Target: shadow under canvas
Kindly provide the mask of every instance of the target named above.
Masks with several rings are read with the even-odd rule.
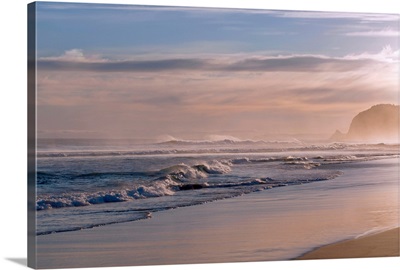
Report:
[[[6,258],[7,260],[23,266],[27,266],[27,258]]]

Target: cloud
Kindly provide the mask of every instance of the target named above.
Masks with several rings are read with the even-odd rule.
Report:
[[[66,51],[63,56],[59,57],[59,59],[70,60],[77,60],[81,61],[86,59],[85,58],[83,54],[83,51],[79,49],[72,49],[67,51]]]
[[[222,61],[199,59],[202,66],[186,71],[163,72],[154,71],[150,65],[152,71],[144,73],[126,72],[105,72],[73,70],[60,72],[56,69],[38,72],[38,108],[39,130],[89,130],[114,136],[119,135],[148,137],[166,133],[184,135],[190,133],[202,132],[210,134],[217,134],[222,130],[239,128],[243,131],[257,129],[260,133],[269,131],[271,126],[283,132],[333,132],[332,128],[347,127],[349,119],[362,109],[377,103],[393,103],[397,101],[398,93],[398,73],[375,67],[350,70],[348,66],[347,72],[330,72],[329,65],[355,64],[360,65],[360,56],[354,56],[354,60],[333,59],[321,56],[302,56],[282,56],[271,58],[245,58]],[[325,67],[328,72],[296,72],[306,66]],[[230,72],[217,72],[205,69],[211,62],[215,66],[239,70]],[[253,72],[271,65],[277,68],[277,62],[282,72]],[[164,66],[177,66],[172,62],[166,62]],[[74,136],[72,133],[60,134],[56,136]],[[75,61],[76,65],[93,63]],[[122,131],[128,127],[133,130],[126,133]],[[382,53],[391,53],[388,46]],[[323,118],[322,122],[315,121],[319,117]],[[221,73],[225,76],[209,76]],[[250,72],[239,72],[244,69]],[[339,67],[335,71],[344,69]],[[340,115],[339,121],[336,115]],[[372,63],[383,63],[378,61]]]
[[[39,60],[44,61],[53,62],[51,61],[58,62],[56,61],[63,62],[105,62],[108,60],[104,58],[103,59],[100,55],[94,54],[89,54],[91,55],[84,54],[83,50],[81,49],[74,48],[64,52],[63,54],[59,56],[47,57],[41,57]]]
[[[369,37],[399,37],[400,33],[398,30],[388,29],[383,29],[381,30],[373,30],[367,31],[351,32],[344,34],[347,36]]]
[[[281,57],[262,59],[248,59],[234,63],[225,67],[225,71],[277,71],[300,72],[336,71],[349,71],[363,66],[370,63],[370,61],[366,59],[355,59],[349,60],[334,58],[328,58],[319,56],[307,55],[297,55],[299,56]]]
[[[369,59],[374,60],[379,62],[390,63],[399,63],[399,54],[400,56],[399,50],[395,51],[394,51],[390,45],[385,45],[380,52],[374,54],[367,52],[366,52],[359,54],[350,54],[343,57],[345,59],[353,60],[360,59]]]
[[[183,71],[209,71],[232,72],[274,72],[278,71],[289,72],[308,72],[331,71],[349,71],[369,65],[377,61],[383,61],[389,57],[382,57],[382,53],[378,57],[372,54],[354,55],[350,55],[340,58],[336,58],[319,55],[296,55],[265,57],[254,57],[249,56],[240,58],[233,56],[231,59],[226,56],[210,59],[198,58],[174,58],[155,60],[128,60],[122,61],[108,60],[98,57],[86,57],[81,50],[74,49],[66,52],[61,57],[45,58],[39,59],[37,64],[40,70],[77,71],[110,72],[140,72]]]
[[[46,59],[38,61],[38,67],[43,70],[52,70],[56,69],[62,71],[62,70],[69,71],[73,70],[78,71],[114,72],[134,71],[147,72],[153,72],[169,70],[200,70],[205,68],[206,63],[204,60],[196,59],[170,59],[160,60],[138,61],[115,61],[93,62],[74,61],[66,60],[55,60]]]
[[[263,8],[238,8],[240,7],[228,8],[214,7],[204,7],[204,5],[197,6],[193,3],[189,6],[173,6],[147,5],[115,4],[105,4],[99,3],[95,4],[89,3],[50,3],[42,2],[40,4],[42,8],[49,9],[63,10],[68,9],[83,9],[116,10],[151,11],[151,12],[158,11],[177,11],[194,12],[198,14],[202,11],[206,15],[211,12],[222,13],[231,13],[246,12],[250,14],[266,14],[279,17],[296,18],[321,19],[328,19],[337,18],[344,19],[348,18],[355,19],[385,21],[395,21],[399,19],[398,14],[370,13],[344,12],[307,11],[299,11],[271,10]]]
[[[49,136],[50,135],[54,136],[55,135],[72,135],[73,137],[77,135],[83,136],[82,135],[82,134],[88,136],[98,135],[98,132],[96,132],[88,130],[38,130],[39,135]]]
[[[348,19],[364,21],[398,21],[400,17],[396,14],[361,13],[351,12],[326,12],[304,11],[281,11],[279,12],[271,12],[270,14],[280,17],[289,18],[315,19]]]

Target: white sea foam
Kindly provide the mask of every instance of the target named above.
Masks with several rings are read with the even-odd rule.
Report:
[[[140,186],[134,189],[130,189],[106,191],[102,191],[94,193],[89,193],[85,192],[68,194],[40,196],[36,203],[36,210],[43,210],[56,208],[85,206],[97,204],[121,202],[138,199],[173,195],[174,191],[170,187],[168,181],[165,182],[159,181],[155,184],[150,186]]]
[[[321,166],[321,163],[310,161],[289,161],[284,163],[287,165],[297,165],[301,166],[306,169],[310,169]]]

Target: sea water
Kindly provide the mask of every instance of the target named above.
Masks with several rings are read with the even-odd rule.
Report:
[[[268,197],[268,190],[278,189],[284,194],[285,188],[325,181],[333,181],[343,174],[349,166],[358,166],[362,172],[362,165],[372,160],[399,158],[399,145],[387,144],[311,143],[296,141],[260,141],[228,139],[203,141],[178,140],[174,139],[162,142],[107,140],[42,139],[38,141],[37,162],[37,197],[36,201],[37,217],[37,234],[40,235],[86,229],[113,224],[150,218],[154,212],[163,211],[181,207],[186,207],[244,195],[256,192],[263,192]],[[348,185],[351,189],[351,183],[338,182],[342,185]]]

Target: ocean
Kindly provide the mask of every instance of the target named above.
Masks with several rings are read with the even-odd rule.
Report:
[[[399,144],[389,144],[325,143],[327,142],[311,143],[293,139],[287,141],[239,140],[235,138],[219,138],[215,140],[180,140],[174,139],[158,142],[127,140],[53,139],[39,139],[37,153],[37,235],[42,235],[87,229],[119,223],[136,221],[151,218],[153,213],[183,207],[188,207],[262,191],[265,197],[272,190],[278,190],[285,195],[285,189],[293,191],[293,186],[312,185],[317,182],[334,181],[347,172],[350,167],[353,173],[355,169],[361,173],[369,161],[391,159],[399,160]],[[339,182],[344,188],[352,183]],[[296,203],[296,198],[292,198],[291,203]],[[301,187],[297,197],[301,198]]]

